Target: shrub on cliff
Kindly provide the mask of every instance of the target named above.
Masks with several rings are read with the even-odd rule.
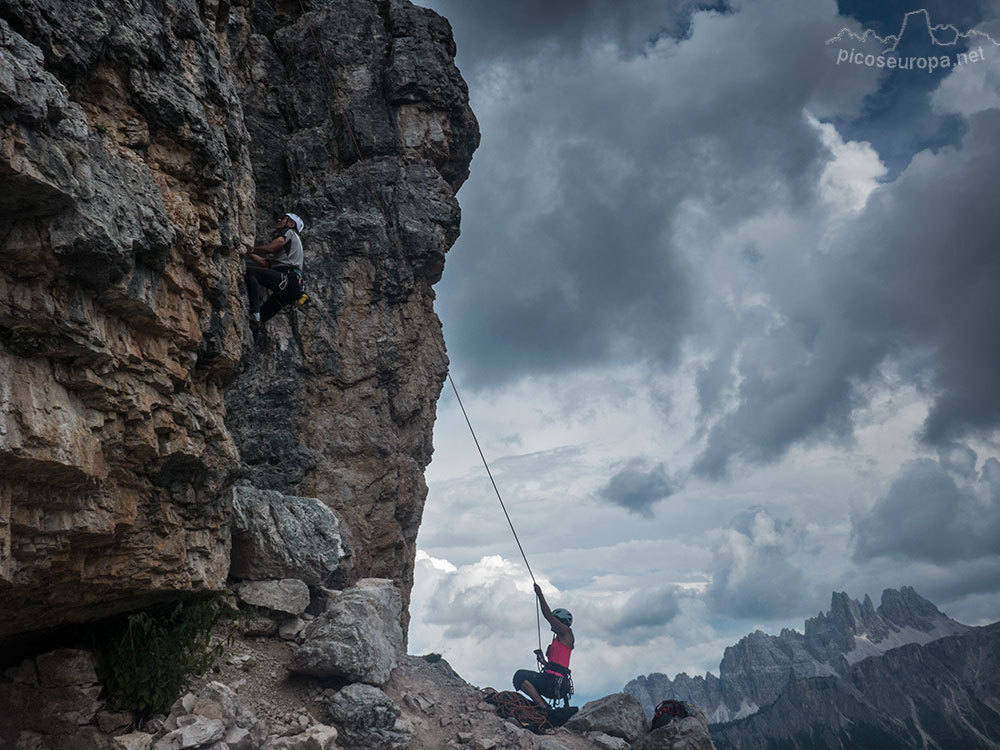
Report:
[[[143,715],[167,711],[193,678],[201,675],[214,666],[216,658],[222,655],[223,643],[212,643],[212,630],[221,619],[231,615],[233,611],[221,596],[197,601],[179,602],[175,605],[130,613],[93,631],[92,639],[97,658],[98,674],[104,685],[108,702],[117,708],[135,711]]]

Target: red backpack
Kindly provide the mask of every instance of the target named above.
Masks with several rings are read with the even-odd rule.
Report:
[[[656,707],[651,727],[655,729],[665,725],[675,719],[684,718],[690,715],[684,703],[676,700],[669,699],[660,702]]]

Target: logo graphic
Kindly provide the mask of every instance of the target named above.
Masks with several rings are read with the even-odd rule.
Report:
[[[987,33],[974,29],[961,32],[954,24],[933,24],[927,9],[906,12],[898,33],[881,37],[872,28],[858,34],[845,27],[835,36],[826,41],[826,45],[855,43],[859,46],[876,43],[881,47],[876,54],[852,47],[849,51],[842,46],[838,49],[836,64],[842,63],[889,69],[934,71],[984,61],[988,50],[1000,44]],[[902,55],[898,49],[904,38],[910,48],[925,50],[928,54],[913,56]],[[959,52],[955,48],[964,41],[969,43],[966,52]]]

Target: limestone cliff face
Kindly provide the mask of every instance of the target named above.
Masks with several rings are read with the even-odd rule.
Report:
[[[404,1],[326,0],[299,2],[0,0],[0,637],[109,614],[182,592],[219,589],[228,575],[231,485],[241,483],[319,497],[342,515],[352,554],[348,577],[391,576],[408,592],[415,538],[425,493],[422,472],[430,458],[434,406],[446,368],[431,286],[440,276],[445,252],[459,234],[456,193],[479,137],[445,21]],[[304,215],[310,308],[278,316],[256,347],[247,326],[240,254],[278,210]],[[363,159],[359,159],[341,112],[351,121]],[[327,83],[320,58],[328,59],[335,87]]]
[[[464,82],[453,64],[454,48],[448,23],[430,11],[399,1],[349,0],[316,4],[306,15],[274,15],[259,8],[229,32],[238,40],[241,83],[262,216],[270,217],[291,209],[307,221],[305,276],[312,303],[297,313],[282,313],[268,325],[259,350],[228,395],[229,421],[253,485],[322,499],[344,520],[349,559],[342,567],[344,584],[365,576],[396,579],[406,599],[411,586],[415,539],[426,493],[423,472],[431,457],[435,405],[447,368],[440,325],[433,311],[433,285],[441,276],[445,253],[458,236],[460,213],[454,194],[465,178],[479,135]]]
[[[224,423],[223,389],[240,360],[238,270],[233,253],[252,226],[253,184],[240,100],[228,74],[229,54],[213,20],[183,2],[151,6],[138,16],[126,2],[64,3],[0,1],[0,466],[0,636],[102,614],[170,592],[216,588],[227,576],[226,484],[239,456]]]

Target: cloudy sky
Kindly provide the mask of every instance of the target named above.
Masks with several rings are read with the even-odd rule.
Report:
[[[724,648],[757,627],[776,634],[827,608],[833,590],[860,597],[909,584],[955,618],[976,625],[1000,619],[1000,149],[1000,2],[737,0],[709,4],[686,0],[424,0],[451,21],[483,138],[462,192],[463,230],[436,290],[453,373],[534,572],[554,605],[574,611],[578,647],[573,662],[579,698],[614,692],[638,674],[717,671]],[[530,579],[450,388],[441,397],[413,598],[410,650],[442,653],[471,683],[506,688],[515,668],[531,666],[538,635]],[[915,59],[909,71],[877,67],[881,44],[837,32],[896,34],[907,12],[925,8],[934,23],[983,33],[936,47],[915,19],[896,52]]]

